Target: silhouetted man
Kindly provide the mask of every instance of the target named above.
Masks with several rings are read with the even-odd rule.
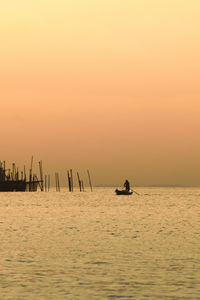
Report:
[[[130,190],[130,184],[128,180],[126,180],[124,184],[125,189],[128,191]]]

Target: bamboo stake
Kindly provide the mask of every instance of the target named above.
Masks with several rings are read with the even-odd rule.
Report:
[[[90,184],[91,191],[93,191],[92,186],[90,174],[89,170],[87,170],[89,181],[89,186]]]
[[[24,179],[26,182],[26,168],[24,164]]]
[[[45,192],[47,192],[47,175],[45,175]]]
[[[55,174],[56,184],[56,191],[60,192],[60,188],[59,177],[59,173],[56,172]]]
[[[69,171],[67,169],[68,182],[69,188],[69,192],[71,192],[71,181]]]
[[[59,176],[59,172],[58,175],[58,183],[59,193],[60,191],[60,187]]]
[[[41,182],[38,178],[36,174],[35,177],[35,178],[42,192]]]
[[[41,181],[41,191],[44,191],[43,180],[43,174],[42,165],[42,161],[39,161],[40,177]]]
[[[70,174],[71,186],[71,190],[73,193],[73,176],[72,169],[70,169]]]
[[[82,190],[84,193],[84,187],[83,180],[81,180]]]
[[[55,178],[56,190],[57,192],[57,173],[55,173]]]
[[[37,184],[38,186],[37,178],[36,174],[33,174],[33,180],[31,186],[32,184],[32,192],[37,191]]]
[[[48,193],[50,189],[50,175],[48,175]]]
[[[15,163],[13,163],[12,166],[12,175],[14,181],[15,175]]]
[[[60,188],[59,177],[59,173],[56,173],[56,179],[57,191],[60,192]]]
[[[77,174],[78,180],[80,191],[81,192],[82,191],[81,184],[81,180],[80,179],[78,171]]]
[[[31,161],[30,174],[30,182],[32,182],[32,171],[33,161],[33,157],[32,155]]]

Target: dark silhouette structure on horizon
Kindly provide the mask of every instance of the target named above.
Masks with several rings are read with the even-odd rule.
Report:
[[[37,191],[37,187],[40,186],[42,192],[43,191],[43,187],[42,166],[42,162],[41,161],[39,162],[41,174],[41,180],[38,180],[37,176],[36,174],[32,174],[32,170],[33,158],[32,156],[31,163],[31,167],[30,171],[29,180],[27,180],[25,165],[24,167],[24,171],[19,172],[18,167],[17,169],[15,163],[12,164],[12,169],[6,169],[6,166],[5,161],[3,162],[0,161],[0,192],[13,192],[17,191],[22,192],[28,191],[30,192]]]

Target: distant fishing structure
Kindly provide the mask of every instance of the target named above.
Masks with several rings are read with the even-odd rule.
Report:
[[[31,162],[28,177],[27,174],[25,165],[22,172],[17,168],[15,163],[12,163],[12,168],[6,168],[6,161],[0,161],[0,192],[35,192],[39,189],[43,192],[50,192],[50,174],[46,175],[43,175],[43,168],[41,159],[38,163],[39,167],[39,176],[35,173],[33,173],[33,155],[31,158]],[[67,185],[69,192],[73,192],[74,188],[73,169],[68,169],[67,172]],[[84,187],[84,183],[79,174],[77,171],[78,186],[81,193],[85,191]],[[59,173],[55,171],[55,183],[56,191],[60,193],[60,186]],[[88,180],[91,191],[93,191],[90,173],[87,169]]]
[[[19,169],[14,162],[12,165],[12,168],[6,168],[6,163],[0,161],[0,191],[7,192],[21,191],[21,192],[25,191],[34,192],[32,191],[37,191],[38,185],[40,188],[42,192],[43,190],[43,178],[42,165],[42,161],[39,162],[40,174],[40,179],[38,179],[38,176],[34,173],[33,172],[33,156],[31,159],[31,164],[29,172],[28,181],[27,178],[26,169],[25,165],[23,171],[19,171]]]

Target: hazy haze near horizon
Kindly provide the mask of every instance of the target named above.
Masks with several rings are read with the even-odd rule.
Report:
[[[0,38],[1,46],[0,65],[1,129],[1,159],[10,162],[16,161],[18,165],[29,164],[31,155],[37,160],[43,159],[45,172],[59,171],[64,173],[67,167],[84,172],[89,167],[96,184],[120,184],[126,177],[138,185],[163,185],[167,184],[188,185],[199,185],[200,119],[200,57],[200,20],[199,15],[200,1],[156,0],[124,0],[105,0],[97,1],[81,0],[65,1],[29,0],[9,0],[0,4]]]

